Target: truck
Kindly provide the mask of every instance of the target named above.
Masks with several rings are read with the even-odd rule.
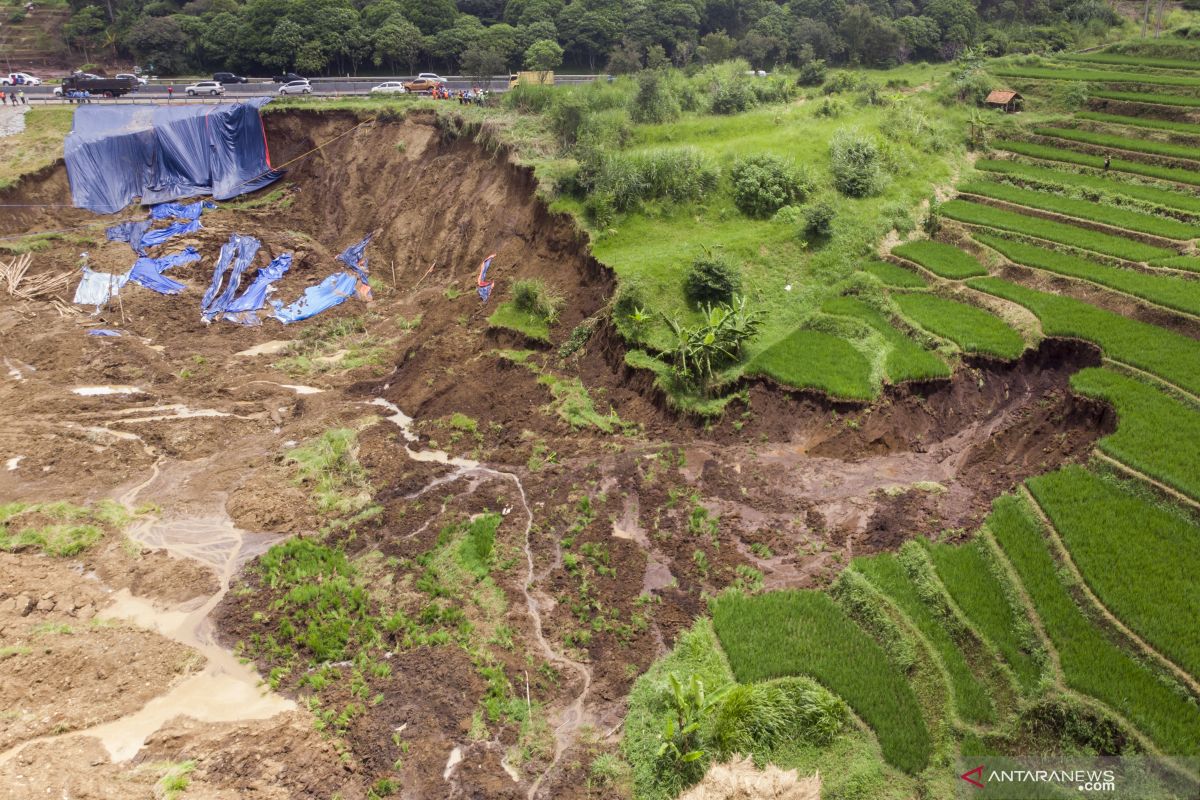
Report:
[[[136,79],[126,77],[112,78],[103,78],[98,76],[83,74],[78,74],[64,78],[61,85],[54,90],[55,96],[65,96],[71,91],[87,92],[92,96],[117,97],[121,96],[137,89],[138,85]]]
[[[553,71],[522,71],[510,76],[509,83],[509,88],[514,89],[520,86],[545,85],[554,85],[555,81],[555,75]]]

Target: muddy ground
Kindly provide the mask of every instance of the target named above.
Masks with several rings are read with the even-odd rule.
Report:
[[[671,412],[645,376],[623,366],[621,343],[602,317],[613,283],[569,220],[551,215],[535,197],[529,172],[440,128],[432,118],[364,122],[349,115],[288,112],[266,117],[275,164],[303,155],[277,187],[203,216],[204,229],[163,249],[195,245],[204,258],[170,273],[188,289],[169,298],[132,285],[97,316],[40,298],[0,297],[0,461],[0,501],[118,501],[141,516],[81,554],[61,559],[22,551],[0,557],[0,797],[66,796],[82,798],[162,796],[164,777],[187,770],[190,797],[364,798],[373,786],[410,798],[606,796],[587,781],[590,758],[618,747],[626,694],[632,682],[703,609],[702,597],[737,582],[748,588],[825,586],[855,555],[895,548],[914,535],[961,538],[976,528],[994,498],[1029,476],[1084,457],[1115,422],[1111,410],[1069,393],[1069,374],[1100,359],[1078,342],[1050,341],[1013,363],[968,359],[950,380],[892,388],[871,406],[845,405],[755,382],[719,423],[707,426]],[[314,691],[310,669],[288,666],[261,643],[276,631],[278,591],[264,583],[256,558],[285,537],[304,537],[345,551],[367,596],[363,615],[423,615],[431,605],[417,586],[451,525],[497,511],[496,568],[485,583],[432,604],[459,623],[449,641],[422,643],[386,627],[372,650],[374,672],[352,660],[328,668],[331,685]],[[263,239],[258,266],[281,251],[296,254],[277,296],[290,300],[334,269],[333,255],[370,231],[374,302],[351,301],[305,324],[203,324],[197,308],[220,245],[235,231]],[[473,283],[480,259],[493,251],[498,304],[515,278],[539,277],[567,300],[551,338],[559,345],[585,319],[594,329],[583,348],[568,357],[489,328]],[[314,485],[299,483],[284,454],[332,428],[353,428],[368,517],[342,525],[315,504]],[[32,273],[73,271],[84,249],[94,270],[122,272],[133,262],[128,245],[103,241],[104,220],[70,209],[21,209],[9,233],[76,228],[34,252]],[[27,179],[4,197],[8,203],[69,203],[64,169],[59,165]],[[553,393],[577,377],[612,432],[568,424],[570,408]],[[116,339],[85,335],[93,326],[120,330]],[[362,708],[330,726],[324,712]],[[498,692],[504,711],[480,713]]]

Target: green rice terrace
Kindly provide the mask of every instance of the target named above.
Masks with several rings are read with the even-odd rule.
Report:
[[[278,182],[207,209],[182,239],[198,256],[170,273],[184,288],[156,294],[143,281],[82,310],[69,299],[80,269],[114,271],[136,257],[102,231],[140,208],[101,216],[73,207],[61,146],[73,109],[36,105],[0,144],[0,197],[12,221],[0,234],[3,431],[0,443],[0,797],[412,797],[869,800],[984,798],[1200,799],[1200,22],[1180,8],[1160,36],[1118,38],[1114,27],[1077,52],[993,57],[966,47],[951,61],[880,68],[783,67],[760,76],[743,59],[648,70],[589,83],[522,86],[477,105],[403,95],[281,98],[261,110]],[[291,298],[326,276],[337,252],[370,233],[370,275],[312,320],[200,318],[195,307],[227,238],[251,233],[264,241],[259,278],[287,252],[293,268],[276,288]],[[1107,774],[1031,784],[996,772],[1047,764]],[[993,89],[1018,93],[1019,114],[998,108]]]

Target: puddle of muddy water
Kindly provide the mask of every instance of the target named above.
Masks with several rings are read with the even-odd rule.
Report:
[[[281,353],[293,343],[289,340],[273,340],[252,347],[236,353],[236,356],[250,357],[262,355],[275,355]]]
[[[74,394],[87,397],[94,396],[125,395],[145,393],[140,388],[132,386],[117,386],[108,385],[104,386],[92,386],[78,387],[71,390]]]

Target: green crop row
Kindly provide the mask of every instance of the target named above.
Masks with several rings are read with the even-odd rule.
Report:
[[[1103,99],[1164,105],[1169,105],[1195,107],[1200,107],[1200,98],[1182,95],[1134,92],[1116,91],[1106,91],[1093,91],[1092,96]]]
[[[1016,599],[1016,592],[1010,581],[996,570],[982,540],[973,540],[960,546],[925,542],[938,576],[951,598],[980,636],[994,647],[1009,666],[1023,690],[1030,693],[1037,688],[1042,674],[1041,655],[1033,629]]]
[[[969,254],[953,246],[944,243],[928,240],[917,240],[894,248],[892,253],[922,266],[941,277],[959,280],[971,277],[986,275],[987,271],[978,261]]]
[[[1188,87],[1200,87],[1200,77],[1136,73],[1105,70],[1094,70],[1063,68],[1020,67],[1003,67],[992,70],[994,75],[1017,78],[1096,82],[1101,83],[1133,83],[1137,84]]]
[[[996,278],[972,279],[971,287],[1025,306],[1040,319],[1043,330],[1047,335],[1078,338],[1094,342],[1111,358],[1149,372],[1190,392],[1200,394],[1200,342],[1157,326],[1135,321],[1071,298],[1037,291]]]
[[[1145,117],[1134,117],[1095,112],[1080,111],[1075,113],[1074,118],[1119,125],[1167,131],[1186,134],[1200,135],[1200,125],[1169,120],[1163,120]]]
[[[1104,400],[1116,408],[1119,420],[1117,431],[1099,441],[1098,445],[1104,453],[1195,499],[1200,501],[1200,451],[1196,448],[1200,438],[1200,413],[1194,408],[1178,401],[1152,386],[1113,371],[1093,368],[1076,373],[1071,379],[1072,388],[1083,395]]]
[[[1098,53],[1072,54],[1059,56],[1062,60],[1089,63],[1135,66],[1154,68],[1192,70],[1200,69],[1200,65],[1195,60],[1148,57],[1102,52]]]
[[[1060,536],[1085,581],[1108,610],[1160,652],[1193,676],[1200,676],[1200,593],[1195,590],[1195,576],[1200,573],[1200,527],[1176,511],[1154,504],[1130,491],[1127,487],[1103,479],[1076,465],[1028,481],[1029,488]]]
[[[1089,281],[1182,312],[1200,315],[1200,283],[1186,278],[1162,274],[1151,274],[1105,265],[1080,257],[996,236],[977,234],[976,238],[982,243],[993,248],[1015,263]]]
[[[1024,502],[1011,495],[996,500],[988,525],[1016,570],[1051,641],[1057,651],[1066,683],[1075,690],[1099,699],[1127,718],[1168,754],[1190,756],[1200,755],[1200,708],[1184,700],[1152,671],[1112,642],[1082,613],[1061,581],[1041,528]]]
[[[871,368],[866,358],[847,341],[836,336],[814,330],[798,329],[756,356],[747,367],[748,374],[766,375],[787,386],[820,390],[838,398],[867,400],[875,397],[875,388],[870,380]]]
[[[928,284],[927,279],[913,271],[889,262],[877,261],[871,261],[860,266],[861,270],[875,276],[886,286],[904,288],[925,288]]]
[[[827,313],[853,317],[865,322],[881,334],[889,346],[884,367],[888,379],[894,383],[943,377],[949,377],[951,371],[945,362],[933,353],[927,350],[893,326],[883,314],[860,300],[848,297],[838,297],[827,302],[821,309]]]
[[[1034,134],[1110,148],[1190,160],[1200,160],[1200,149],[1187,146],[1072,128],[1040,127],[1034,129]]]
[[[1005,140],[998,140],[994,145],[999,149],[1035,158],[1081,165],[1098,169],[1104,169],[1104,157],[1034,143]],[[1109,166],[1111,170],[1180,183],[1192,185],[1200,185],[1200,171],[1158,166],[1116,158],[1112,158]]]
[[[932,743],[913,689],[904,674],[889,660],[883,649],[849,618],[827,594],[814,591],[779,591],[753,596],[727,592],[711,603],[714,626],[738,682],[749,683],[796,675],[811,676],[845,700],[876,733],[885,760],[908,773],[920,772],[928,764]]]
[[[969,181],[956,187],[960,193],[978,195],[1032,208],[1054,212],[1116,227],[1177,240],[1188,240],[1200,236],[1200,226],[1189,224],[1170,218],[1161,217],[1111,205],[1026,189],[1009,184],[992,181]]]
[[[1195,272],[1200,272],[1200,256],[1192,256],[1182,255],[1167,258],[1155,259],[1149,262],[1151,266],[1162,267]]]
[[[1115,180],[1115,176],[1098,174],[1070,172],[1008,160],[979,160],[975,165],[977,169],[997,174],[1006,175],[1046,185],[1080,188],[1094,197],[1117,195],[1172,209],[1200,215],[1200,198],[1195,195]]]
[[[976,307],[927,294],[904,294],[893,297],[904,314],[929,332],[953,342],[965,352],[987,354],[1006,359],[1015,359],[1024,351],[1024,342],[1019,333],[994,315]]]
[[[995,712],[985,687],[972,671],[959,646],[952,637],[944,621],[934,615],[924,601],[894,554],[884,553],[872,557],[855,559],[852,567],[865,575],[883,594],[889,598],[926,638],[946,668],[953,694],[955,711],[964,722],[985,723],[995,719]]]
[[[986,205],[959,200],[952,200],[942,205],[942,212],[945,216],[962,222],[1004,230],[1136,262],[1175,255],[1174,251],[1121,237],[1063,223],[1022,214]]]

